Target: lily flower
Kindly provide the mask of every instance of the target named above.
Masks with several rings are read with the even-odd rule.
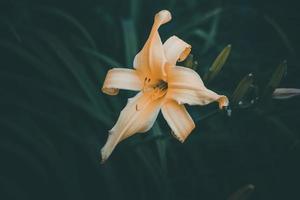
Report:
[[[183,104],[196,105],[205,105],[218,100],[220,109],[228,105],[228,100],[226,96],[220,95],[206,88],[199,75],[192,69],[176,65],[178,61],[183,61],[189,54],[192,46],[175,36],[171,36],[168,40],[162,43],[158,31],[159,27],[171,20],[171,13],[166,10],[162,10],[155,15],[154,22],[149,37],[141,51],[135,57],[133,63],[133,69],[123,68],[114,68],[108,71],[104,83],[102,90],[105,93],[111,95],[117,95],[120,88],[140,92],[132,98],[129,98],[126,106],[121,112],[117,122],[109,132],[107,142],[101,150],[102,163],[108,158],[118,143],[134,134],[147,132],[153,125],[161,109],[164,117],[171,129],[174,135],[180,142],[184,142],[185,140],[195,127],[194,122]]]

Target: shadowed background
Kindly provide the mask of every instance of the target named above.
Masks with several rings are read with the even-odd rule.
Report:
[[[281,100],[272,99],[270,81],[277,82],[277,87],[300,88],[299,47],[300,22],[299,5],[294,1],[280,0],[273,2],[255,0],[231,1],[190,0],[186,1],[173,0],[159,1],[143,0],[108,1],[98,0],[73,1],[1,0],[0,5],[0,157],[0,199],[135,199],[144,200],[161,199],[250,200],[299,199],[300,158],[299,127],[299,97]],[[131,67],[134,55],[141,49],[150,31],[155,13],[162,9],[171,10],[173,20],[159,29],[163,41],[175,34],[192,45],[193,65],[199,74],[204,77],[214,60],[223,48],[231,44],[231,53],[225,65],[213,80],[205,80],[206,87],[228,96],[231,101],[231,116],[225,111],[218,111],[217,103],[202,107],[187,107],[197,127],[183,145],[174,138],[161,115],[152,129],[147,134],[138,134],[120,143],[105,165],[100,165],[100,150],[106,140],[108,130],[112,127],[128,98],[135,93],[122,90],[119,95],[111,97],[100,92],[107,69],[114,67]],[[280,74],[280,62],[287,60],[288,69]]]

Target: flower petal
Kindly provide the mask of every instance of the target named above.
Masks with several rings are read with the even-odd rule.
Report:
[[[203,82],[198,73],[197,73],[193,70],[189,68],[179,66],[175,66],[175,67],[169,69],[168,72],[168,88],[174,88],[179,89],[177,88],[186,89],[193,89],[198,90],[205,89],[204,83]]]
[[[190,53],[191,51],[191,45],[188,44],[176,36],[171,36],[163,45],[164,49],[166,58],[168,62],[171,66],[175,66],[177,61],[184,61]]]
[[[125,89],[129,90],[138,91],[142,89],[143,85],[143,84],[138,74],[135,70],[123,68],[112,68],[114,69],[109,70],[106,76],[102,89],[103,92],[110,95],[114,95],[118,94],[120,88],[121,89]]]
[[[161,99],[155,100],[153,101],[151,98],[152,92],[145,93],[141,92],[134,97],[128,100],[128,102],[124,109],[121,112],[117,122],[116,123],[113,128],[109,131],[109,135],[106,143],[101,150],[102,162],[104,162],[110,155],[118,143],[132,135],[139,132],[145,132],[149,130],[153,125],[156,119],[160,109],[161,103]]]
[[[165,80],[166,73],[164,69],[164,67],[166,60],[164,53],[164,49],[158,31],[159,27],[163,24],[166,23],[171,20],[171,16],[170,12],[166,10],[161,11],[155,15],[154,23],[152,27],[150,35],[143,48],[135,57],[134,62],[134,68],[141,72],[146,76],[150,74],[155,77],[159,79]]]
[[[176,66],[168,70],[168,91],[167,98],[176,100],[180,104],[186,103],[192,105],[205,105],[210,103],[214,101],[219,101],[219,107],[221,108],[228,105],[229,102],[227,97],[222,95],[218,95],[218,94],[206,88],[203,82],[198,74],[194,70],[184,67]]]
[[[189,114],[184,106],[185,105],[181,105],[174,101],[168,101],[162,105],[162,113],[164,117],[168,123],[173,132],[174,135],[179,141],[184,142],[187,137],[195,127],[194,121],[193,120]]]
[[[175,100],[176,102],[180,104],[199,105],[206,105],[215,101],[219,102],[219,108],[221,109],[229,104],[229,101],[227,97],[223,95],[219,95],[216,93],[208,89],[202,90],[181,89],[180,89],[169,89],[168,91],[167,98]]]

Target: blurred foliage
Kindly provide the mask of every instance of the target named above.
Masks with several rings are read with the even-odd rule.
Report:
[[[204,199],[209,200],[236,199],[299,199],[298,189],[300,177],[299,108],[299,96],[289,99],[273,100],[272,93],[278,87],[300,87],[299,78],[299,28],[296,23],[300,16],[296,6],[281,0],[270,4],[266,1],[200,1],[194,0],[184,1],[174,0],[158,1],[118,0],[102,1],[97,0],[79,1],[46,1],[28,0],[24,1],[4,0],[0,4],[0,27],[1,75],[0,149],[1,160],[0,171],[0,199],[157,199]],[[216,104],[203,107],[187,107],[198,126],[183,145],[171,136],[170,130],[161,115],[149,133],[136,135],[122,142],[105,165],[100,165],[99,151],[106,140],[108,130],[112,127],[131,92],[123,91],[115,98],[102,94],[100,89],[108,69],[118,66],[131,67],[133,57],[142,46],[148,36],[154,14],[160,9],[169,9],[173,16],[173,21],[159,29],[163,40],[175,33],[193,46],[192,54],[182,65],[198,70],[208,87],[229,97],[231,104],[227,111],[219,111]],[[286,58],[289,62],[288,71],[286,62],[279,63]]]

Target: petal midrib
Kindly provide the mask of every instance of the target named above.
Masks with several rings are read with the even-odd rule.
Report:
[[[152,103],[155,103],[155,101],[159,101],[160,100],[156,100],[152,101],[150,97],[146,98],[148,97],[142,97],[140,98],[145,98],[147,99],[145,103],[144,105],[143,103],[143,109],[139,111],[135,111],[138,113],[134,114],[134,115],[129,121],[123,129],[117,138],[118,143],[119,142],[122,141],[122,137],[124,134],[133,123],[138,117],[139,116],[143,114],[147,111],[149,112],[149,107],[148,105]],[[138,105],[138,101],[139,102],[138,100],[135,104],[136,105]],[[143,95],[145,95],[144,93]]]

